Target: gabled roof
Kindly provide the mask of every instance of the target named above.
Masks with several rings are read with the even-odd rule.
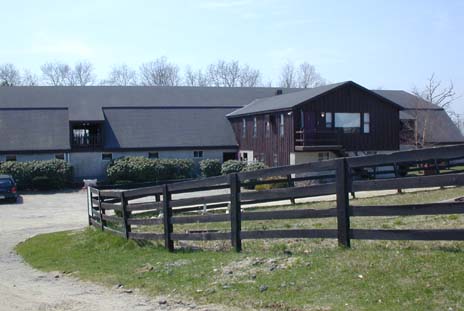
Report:
[[[143,107],[141,108],[104,108],[104,114],[106,118],[104,133],[105,149],[117,149],[121,148],[130,149],[142,148],[147,149],[202,147],[236,147],[237,144],[233,130],[225,115],[233,110],[233,108],[167,108],[159,109],[152,107]]]
[[[405,109],[430,109],[441,110],[442,108],[432,104],[423,99],[405,91],[401,90],[372,90],[376,93],[400,105]]]
[[[232,117],[251,114],[272,111],[276,111],[289,109],[303,102],[307,101],[327,92],[347,83],[348,82],[338,83],[300,90],[296,92],[269,97],[256,99],[244,107],[233,112],[227,115],[228,117]]]
[[[104,121],[102,107],[226,107],[241,108],[257,98],[275,95],[278,88],[251,88],[239,87],[231,88],[209,87],[159,87],[137,86],[86,86],[82,87],[74,86],[41,86],[33,87],[28,86],[24,87],[0,87],[0,108],[50,108],[54,107],[69,108],[69,121]],[[297,91],[299,89],[283,89],[284,93]]]
[[[351,81],[332,84],[306,89],[286,94],[264,98],[256,99],[246,106],[229,114],[228,117],[234,117],[259,113],[286,110],[290,109],[303,103],[314,99],[342,86],[353,85],[364,90],[365,91],[371,93],[375,96],[380,97],[385,101],[401,109],[401,107],[395,102],[361,86]]]
[[[405,120],[417,120],[417,130],[421,137],[424,132],[425,134],[425,143],[432,144],[461,143],[464,142],[464,138],[462,134],[444,109],[410,93],[400,90],[375,90],[375,92],[403,106],[405,108],[400,113],[400,119]]]
[[[55,150],[70,150],[69,137],[69,131],[68,110],[64,108],[45,109],[0,109],[0,152],[11,151],[19,151],[34,150],[38,151]]]

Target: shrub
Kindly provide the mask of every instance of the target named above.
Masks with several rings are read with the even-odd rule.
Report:
[[[50,178],[46,176],[37,176],[32,179],[32,187],[33,189],[42,190],[56,189],[60,188],[60,182],[56,180]]]
[[[226,175],[228,174],[241,172],[246,165],[246,163],[238,160],[230,160],[228,161],[227,161],[222,164],[221,173],[222,175]]]
[[[248,163],[242,170],[242,172],[247,172],[266,168],[269,167],[262,162],[255,162],[251,163]],[[243,188],[251,190],[256,188],[254,187],[258,186],[254,183],[256,183],[257,179],[252,179],[250,180],[245,180]]]
[[[221,175],[222,166],[220,161],[215,159],[205,159],[200,162],[200,168],[202,176],[207,177],[209,177]]]
[[[32,189],[47,190],[63,188],[69,185],[72,181],[73,173],[72,167],[65,160],[55,160],[41,161],[19,162],[7,161],[9,162],[0,163],[0,174],[8,174],[13,176],[17,183],[18,188],[23,189]]]
[[[282,188],[287,188],[289,185],[287,181],[282,181],[280,182],[265,184],[256,185],[254,188],[255,190],[260,191],[273,189]],[[262,179],[266,181],[281,180],[283,179],[283,177],[279,177],[275,176],[277,177],[269,177],[264,179]]]
[[[257,162],[250,163],[245,166],[242,170],[243,172],[252,171],[263,169],[269,168],[268,167],[265,163],[256,161]]]
[[[107,176],[109,181],[113,183],[117,181],[144,182],[151,182],[174,179],[184,179],[193,177],[194,167],[194,163],[192,160],[182,159],[150,159],[142,157],[125,157],[112,161],[107,168]]]

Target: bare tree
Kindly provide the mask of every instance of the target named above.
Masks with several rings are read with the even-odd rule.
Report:
[[[261,74],[259,70],[254,69],[250,68],[247,64],[240,69],[239,84],[242,87],[255,87],[259,85],[261,80]]]
[[[165,57],[161,57],[151,62],[143,63],[140,67],[140,80],[143,85],[152,86],[175,86],[179,85],[180,81],[179,70],[178,66],[172,63],[169,63]]]
[[[209,79],[207,75],[203,73],[204,72],[200,69],[196,71],[196,72],[192,70],[190,66],[187,66],[185,72],[184,84],[188,86],[209,86]]]
[[[287,62],[282,68],[280,76],[280,86],[284,88],[293,88],[297,86],[297,84],[295,70],[294,66],[291,62]]]
[[[238,61],[233,61],[227,62],[223,60],[219,60],[216,64],[212,64],[208,66],[208,78],[211,84],[212,85],[218,87],[233,87],[238,86],[240,75],[240,66]]]
[[[26,86],[35,86],[39,85],[39,79],[37,75],[33,73],[29,70],[24,70],[22,75],[21,84],[21,85]]]
[[[414,88],[412,92],[417,98],[415,106],[409,113],[413,119],[411,120],[402,122],[402,129],[401,138],[404,143],[415,145],[417,147],[422,147],[426,145],[428,139],[429,131],[435,126],[441,126],[438,124],[432,124],[433,119],[431,117],[432,112],[430,105],[431,104],[437,108],[443,108],[451,117],[455,114],[450,108],[451,104],[457,99],[452,80],[447,86],[442,86],[442,82],[435,77],[433,73],[427,80],[425,87],[421,90]]]
[[[442,86],[442,82],[436,78],[434,72],[427,80],[425,87],[422,91],[417,90],[417,88],[414,89],[414,94],[419,97],[432,104],[440,107],[446,110],[450,108],[451,103],[456,100],[456,94],[454,90],[454,86],[452,81],[446,86]]]
[[[0,86],[16,86],[21,84],[21,76],[19,71],[14,65],[10,63],[8,63],[0,65]]]
[[[137,75],[136,71],[132,69],[128,66],[125,64],[120,64],[122,65],[117,65],[112,67],[111,71],[107,79],[102,84],[121,86],[124,86],[137,85]]]
[[[73,84],[73,75],[72,70],[70,66],[66,64],[57,62],[51,63],[45,63],[40,67],[42,72],[43,79],[46,84],[54,86],[64,86]]]
[[[81,86],[85,86],[93,84],[95,81],[95,77],[93,65],[89,62],[87,61],[83,61],[75,64],[74,68],[71,74],[71,80],[69,84],[70,85]]]
[[[325,84],[324,80],[316,70],[314,66],[306,62],[300,64],[298,72],[298,87],[303,88],[307,88],[320,86]]]

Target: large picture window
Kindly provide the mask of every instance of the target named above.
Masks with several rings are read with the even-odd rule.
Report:
[[[359,132],[361,127],[361,117],[360,113],[335,113],[334,118],[334,124],[336,128],[342,128],[345,133],[350,133]]]

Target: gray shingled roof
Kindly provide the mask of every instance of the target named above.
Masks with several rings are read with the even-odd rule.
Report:
[[[318,87],[301,90],[299,91],[281,95],[263,98],[256,99],[244,107],[233,112],[227,115],[228,117],[232,117],[262,112],[275,111],[289,109],[297,105],[316,97],[329,91],[348,82],[342,82]]]
[[[283,110],[287,110],[305,102],[315,98],[341,86],[346,85],[353,85],[363,89],[363,87],[351,81],[348,81],[306,89],[300,89],[299,91],[277,96],[256,99],[246,106],[229,114],[228,117],[234,117],[258,113]],[[375,92],[365,89],[368,92],[372,92],[375,96],[379,96],[391,104],[401,108],[401,106],[394,101],[382,96]]]
[[[128,148],[147,148],[184,147],[194,147],[237,146],[234,133],[230,124],[224,116],[235,108],[208,108],[204,109],[186,108],[165,108],[161,109],[153,108],[104,108],[104,114],[108,122],[105,122],[105,148],[109,149]]]
[[[36,151],[47,150],[67,150],[70,148],[69,141],[69,132],[68,109],[0,109],[0,152],[11,151],[38,150]]]
[[[64,107],[69,109],[69,120],[74,121],[104,121],[102,107],[226,107],[233,107],[238,108],[246,105],[257,98],[273,96],[278,88],[244,88],[192,87],[154,87],[132,86],[125,87],[113,86],[58,87],[44,86],[36,87],[0,87],[0,108]],[[283,93],[294,92],[299,89],[283,89]]]
[[[376,93],[396,103],[401,106],[405,109],[441,109],[441,108],[428,102],[423,99],[405,91],[401,90],[372,90]]]
[[[418,132],[422,134],[425,125],[425,142],[430,144],[447,143],[460,143],[464,142],[464,137],[444,109],[422,99],[410,93],[400,90],[375,90],[375,92],[391,100],[396,102],[404,108],[400,113],[400,118],[404,120],[407,119],[417,119]]]

